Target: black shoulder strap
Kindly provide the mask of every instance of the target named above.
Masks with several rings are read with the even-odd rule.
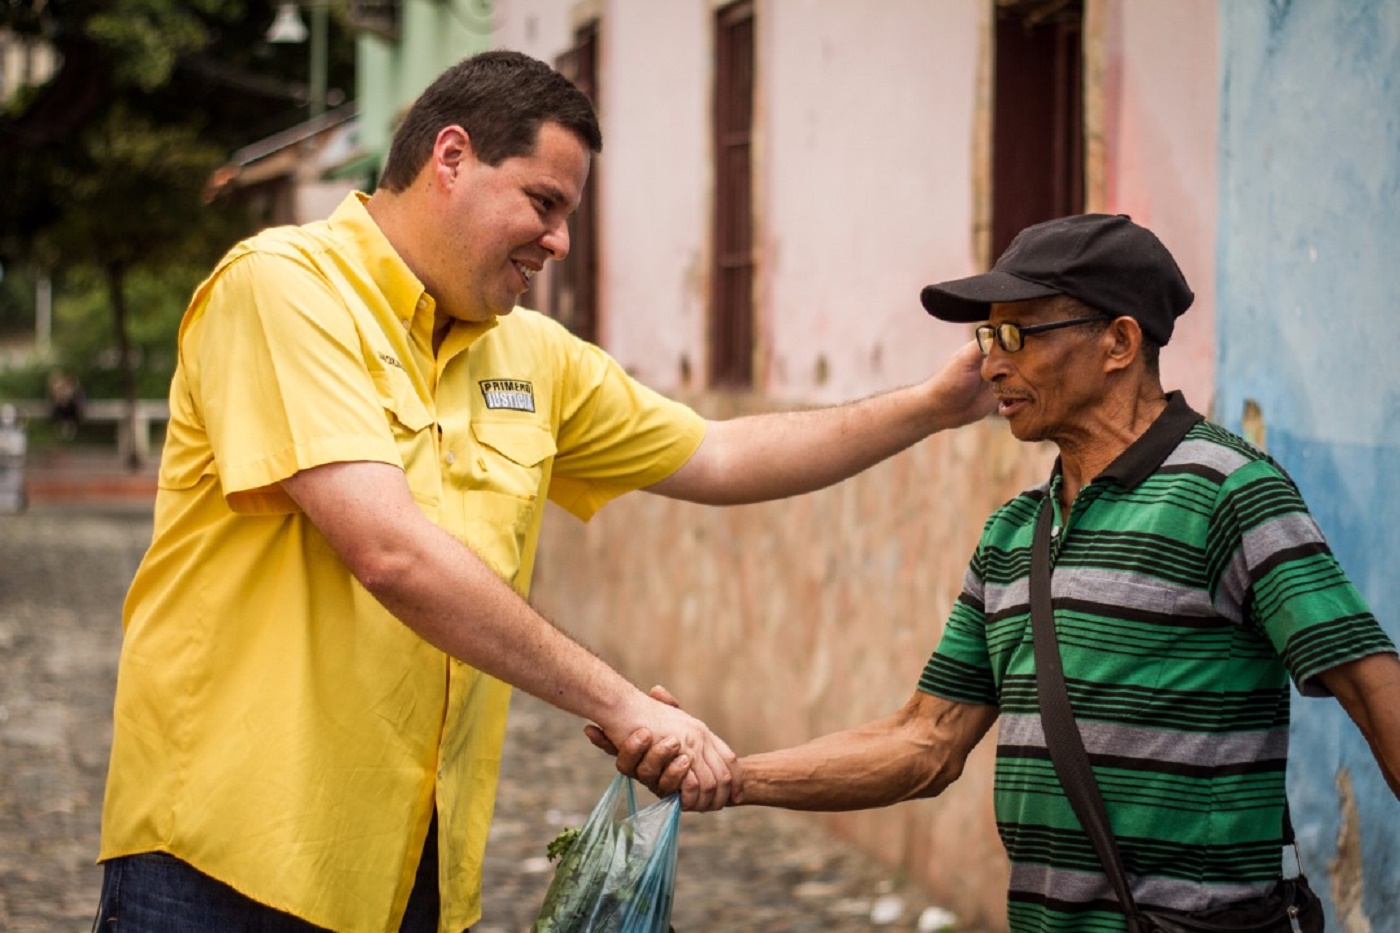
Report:
[[[1122,865],[1115,837],[1079,731],[1074,721],[1055,634],[1050,582],[1050,542],[1055,508],[1048,492],[1041,505],[1033,540],[1029,587],[1038,698],[1046,743],[1057,775],[1076,814],[1094,847],[1126,916],[1130,933],[1137,933],[1136,909]]]

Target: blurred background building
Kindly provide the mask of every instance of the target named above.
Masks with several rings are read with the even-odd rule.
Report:
[[[1392,308],[1400,283],[1400,6],[1390,0],[1295,4],[1278,0],[736,0],[340,0],[326,5],[333,36],[353,35],[354,97],[273,135],[248,133],[209,177],[219,193],[256,200],[262,223],[323,217],[348,188],[370,189],[401,111],[445,66],[487,47],[515,48],[556,64],[592,95],[606,139],[572,230],[572,255],[537,279],[526,301],[602,345],[638,377],[715,415],[847,400],[924,378],[971,336],[968,329],[931,321],[917,302],[922,284],[986,270],[1015,232],[1034,221],[1081,211],[1125,212],[1155,231],[1175,254],[1198,297],[1163,356],[1163,380],[1196,407],[1270,451],[1297,480],[1340,558],[1393,637],[1398,638],[1400,507],[1388,493],[1400,438],[1399,318]],[[950,610],[983,520],[1000,502],[1046,476],[1054,451],[1017,442],[991,421],[929,441],[837,489],[783,503],[715,511],[638,495],[619,501],[586,526],[554,514],[537,563],[536,602],[641,683],[663,682],[742,752],[789,744],[890,712],[907,698]],[[1335,703],[1297,700],[1289,788],[1307,872],[1329,904],[1330,927],[1385,930],[1400,913],[1400,815],[1362,740]],[[876,812],[817,817],[878,857],[921,878],[969,924],[1004,926],[1005,865],[991,814],[991,741],[944,797]],[[310,20],[319,0],[296,6]]]

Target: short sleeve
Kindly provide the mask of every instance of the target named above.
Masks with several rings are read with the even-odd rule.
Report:
[[[356,326],[343,301],[314,267],[300,257],[252,252],[230,262],[208,283],[196,326],[187,325],[182,335],[182,364],[191,368],[191,385],[223,490],[236,510],[238,495],[263,490],[302,470],[332,462],[368,459],[403,466],[364,358]]]
[[[975,556],[965,575],[963,589],[953,607],[938,645],[924,668],[918,683],[918,690],[953,701],[979,705],[999,705],[998,693],[992,670],[986,635],[986,618],[983,599],[983,581],[979,569],[979,558]]]
[[[648,486],[669,477],[694,454],[705,434],[705,420],[685,404],[667,397],[631,378],[611,356],[593,345],[570,336],[561,349],[563,408],[549,498],[585,521],[610,500],[627,491]]]
[[[1327,695],[1317,675],[1335,666],[1378,652],[1394,652],[1394,646],[1376,621],[1367,603],[1343,571],[1292,481],[1269,461],[1255,461],[1234,472],[1223,485],[1212,518],[1211,549],[1223,568],[1216,590],[1216,604],[1225,616],[1240,618],[1270,642],[1304,695]]]

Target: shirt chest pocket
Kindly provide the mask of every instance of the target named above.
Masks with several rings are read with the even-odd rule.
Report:
[[[537,499],[542,491],[545,467],[557,450],[554,438],[546,428],[534,422],[473,422],[471,426],[474,450],[465,468],[470,474],[470,489],[489,491],[531,501]]]

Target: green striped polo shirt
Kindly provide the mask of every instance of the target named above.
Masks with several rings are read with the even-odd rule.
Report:
[[[1308,695],[1326,695],[1316,675],[1336,665],[1394,647],[1338,564],[1293,483],[1277,464],[1241,439],[1195,414],[1174,392],[1163,415],[1105,471],[1079,492],[1066,521],[1055,504],[1061,479],[1058,465],[1049,483],[1021,494],[989,517],[942,638],[920,678],[919,689],[954,701],[1000,706],[1000,723],[995,781],[996,822],[1011,862],[1009,917],[1013,932],[1121,933],[1126,927],[1094,851],[1060,786],[1045,745],[1037,704],[1028,583],[1034,521],[1047,494],[1056,510],[1052,587],[1056,630],[1071,702],[1110,816],[1135,896],[1142,905],[1197,910],[1264,893],[1279,876],[1289,716],[1289,675]]]

